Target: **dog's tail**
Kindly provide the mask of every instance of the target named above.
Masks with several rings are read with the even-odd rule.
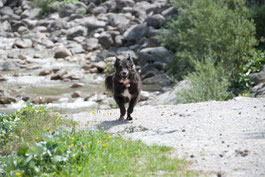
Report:
[[[105,80],[105,86],[107,90],[112,91],[113,91],[113,75],[110,75],[106,77]]]

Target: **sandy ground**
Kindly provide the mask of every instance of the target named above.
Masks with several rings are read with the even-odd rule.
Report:
[[[208,102],[189,104],[157,106],[148,106],[136,107],[133,116],[134,120],[129,122],[127,121],[118,121],[119,114],[119,110],[115,109],[111,110],[99,110],[97,113],[85,112],[69,115],[75,120],[80,122],[80,128],[100,127],[111,133],[119,133],[123,136],[136,140],[140,140],[147,144],[156,144],[174,147],[178,156],[183,157],[192,162],[190,169],[198,170],[210,176],[253,177],[265,177],[265,98],[248,98],[238,97],[236,99],[224,102]]]

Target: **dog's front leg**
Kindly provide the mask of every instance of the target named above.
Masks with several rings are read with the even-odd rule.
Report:
[[[124,120],[124,117],[126,113],[126,110],[124,105],[123,100],[122,98],[118,97],[115,96],[114,98],[116,102],[120,109],[120,116],[119,120]]]
[[[127,119],[125,120],[132,120],[131,113],[132,113],[135,106],[138,100],[138,97],[135,97],[131,99],[129,103],[129,106],[127,112]]]

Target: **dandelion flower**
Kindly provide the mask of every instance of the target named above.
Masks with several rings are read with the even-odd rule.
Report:
[[[20,131],[24,132],[26,130],[23,129]]]
[[[82,147],[85,149],[88,147],[85,145]]]
[[[3,136],[6,134],[2,133],[2,137]]]
[[[97,142],[99,144],[103,142],[100,140]]]
[[[71,146],[74,146],[74,144],[71,144]]]
[[[110,112],[107,112],[107,114],[110,114]]]
[[[20,176],[21,174],[22,173],[16,172],[16,176]]]
[[[106,144],[101,145],[104,147],[106,147]]]
[[[59,121],[61,119],[57,118],[56,117],[56,121]]]
[[[60,118],[62,120],[65,118]]]
[[[36,137],[36,140],[40,139],[38,138],[40,137]]]
[[[59,112],[55,112],[56,116],[58,113]]]
[[[42,110],[39,110],[39,112],[42,112]]]
[[[93,114],[97,113],[95,111],[91,111],[92,115]]]
[[[73,140],[76,138],[72,137],[70,138]]]
[[[47,130],[49,131],[50,129],[48,126]]]
[[[113,136],[108,136],[108,139],[111,139],[112,137]]]

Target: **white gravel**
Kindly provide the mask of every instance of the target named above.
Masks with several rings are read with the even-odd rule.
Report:
[[[104,128],[107,132],[114,133],[119,133],[134,140],[140,140],[147,144],[156,144],[174,147],[177,155],[193,162],[189,168],[200,171],[205,175],[214,176],[241,177],[265,177],[265,98],[249,98],[237,97],[236,99],[224,102],[215,102],[217,101],[189,104],[157,106],[147,106],[137,107],[132,115],[134,119],[132,122],[122,121],[118,121],[119,113],[119,109],[107,110],[100,110],[95,114],[88,112],[84,112],[70,115],[75,120],[80,121],[80,128],[90,128],[96,126]]]

